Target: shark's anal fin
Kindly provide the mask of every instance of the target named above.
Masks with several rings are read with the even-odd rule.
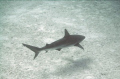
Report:
[[[78,42],[77,44],[73,45],[76,46],[84,50],[84,49]]]
[[[62,49],[55,49],[59,51]]]
[[[64,38],[66,38],[70,36],[70,35],[66,29],[65,30],[65,34]]]

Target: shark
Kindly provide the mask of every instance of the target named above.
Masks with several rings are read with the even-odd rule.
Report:
[[[79,43],[83,41],[85,38],[85,36],[81,35],[70,35],[68,31],[66,30],[68,29],[65,29],[65,33],[64,37],[58,40],[51,43],[52,44],[47,44],[43,47],[41,47],[41,48],[26,44],[22,43],[23,45],[24,46],[28,48],[32,51],[35,52],[35,55],[33,59],[35,59],[41,51],[45,51],[48,52],[48,50],[56,50],[60,51],[62,49],[67,47],[74,46],[78,47],[84,50],[84,49]]]

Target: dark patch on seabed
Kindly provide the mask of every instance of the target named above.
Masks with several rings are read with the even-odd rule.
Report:
[[[90,68],[90,66],[89,65],[93,62],[91,58],[86,58],[74,60],[69,58],[67,58],[63,60],[70,62],[63,67],[56,69],[57,70],[53,73],[56,75],[62,76],[60,75],[65,76],[70,75],[76,72],[82,72],[82,71]]]
[[[0,1],[0,79],[120,79],[120,22],[120,1],[110,1],[105,1]],[[25,43],[39,47],[43,46],[47,43],[51,43],[60,38],[63,37],[64,33],[63,29],[69,30],[70,34],[84,35],[86,37],[84,41],[80,43],[84,48],[84,51],[76,47],[71,47],[60,51],[54,50],[55,51],[50,51],[46,54],[45,52],[41,52],[38,58],[34,60],[32,58],[34,54],[33,52],[27,49],[20,44]]]

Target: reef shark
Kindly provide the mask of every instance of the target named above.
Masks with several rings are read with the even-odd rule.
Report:
[[[84,51],[84,49],[79,43],[85,39],[85,36],[81,35],[70,35],[66,29],[65,28],[65,33],[64,37],[50,44],[45,44],[47,45],[41,48],[29,45],[25,44],[22,45],[25,46],[34,52],[35,52],[34,60],[37,56],[38,56],[39,52],[45,50],[47,53],[47,51],[52,49],[53,50],[58,50],[59,51],[63,48],[72,46],[76,46],[83,49]]]

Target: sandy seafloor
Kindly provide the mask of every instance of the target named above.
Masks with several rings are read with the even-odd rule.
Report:
[[[0,79],[120,79],[120,1],[0,1]],[[32,51],[21,45],[23,43],[39,47],[42,47],[46,45],[46,43],[50,44],[50,43],[63,37],[65,27],[69,32],[71,34],[85,35],[85,40],[80,43],[84,48],[84,51],[78,47],[72,46],[74,47],[65,48],[60,51],[54,50],[48,51],[47,53],[44,51],[40,52],[38,57],[33,61],[34,54]]]

